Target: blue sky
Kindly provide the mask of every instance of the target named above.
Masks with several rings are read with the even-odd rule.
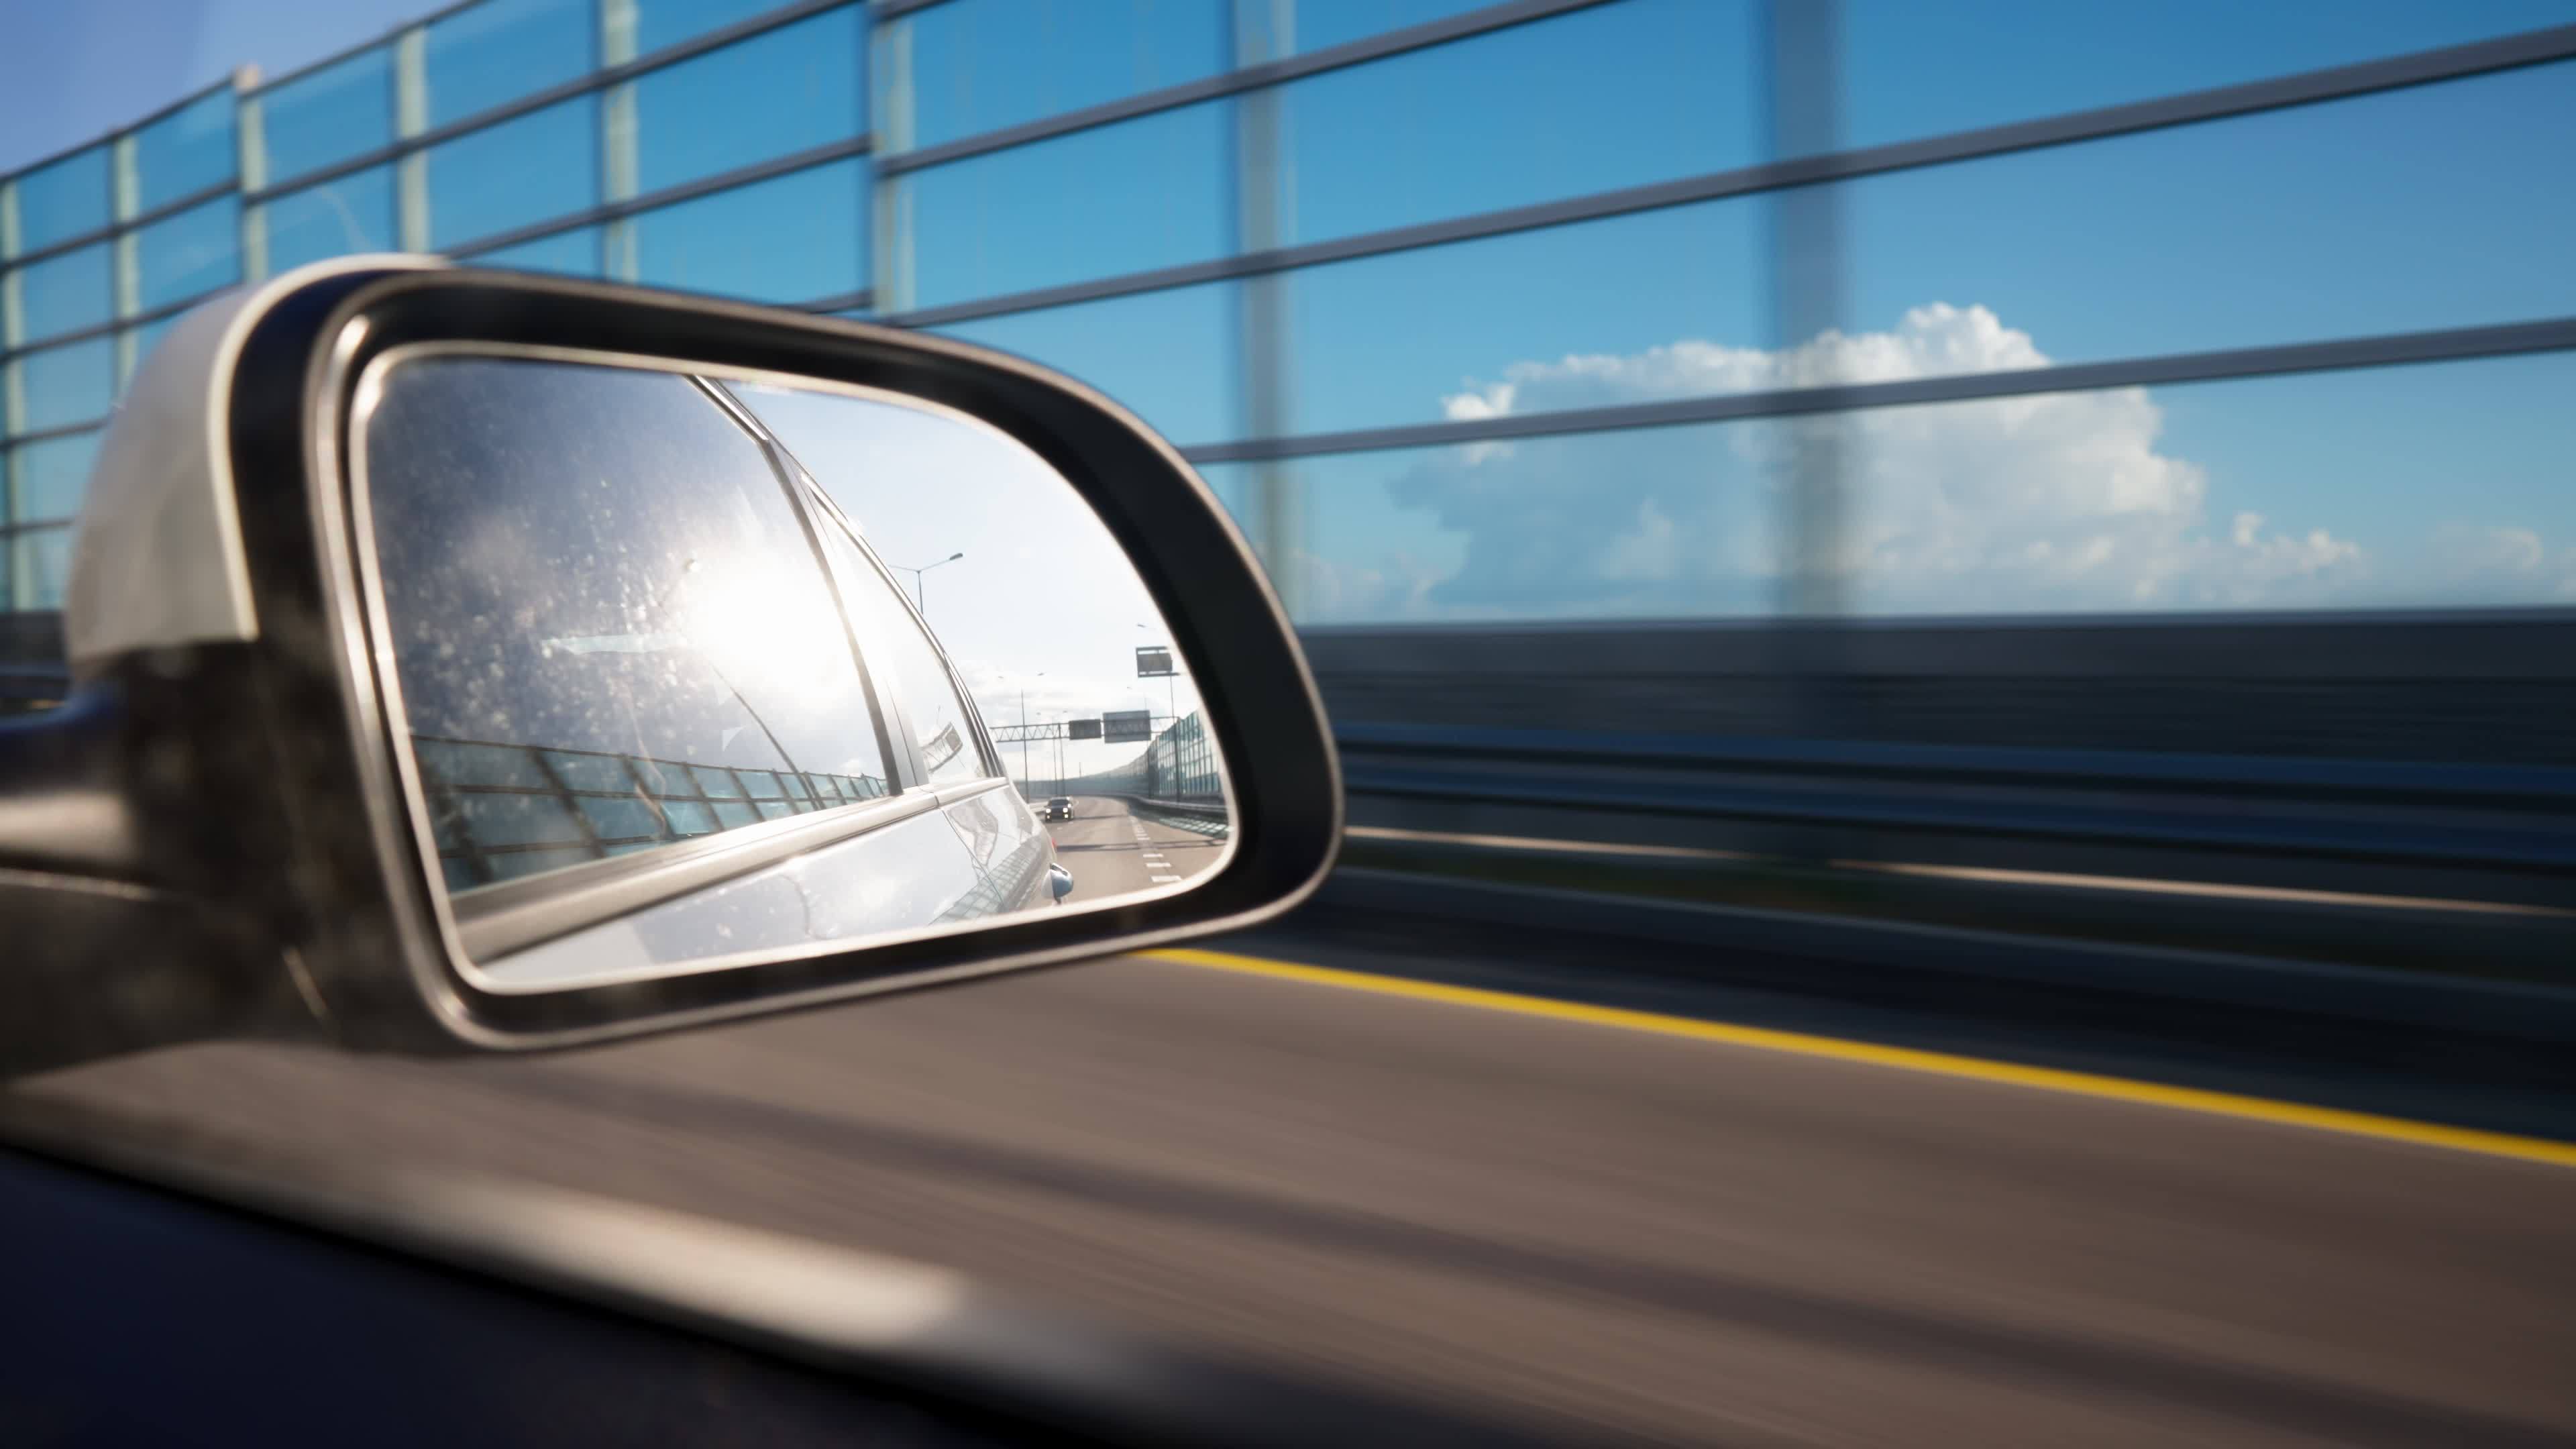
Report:
[[[273,76],[381,36],[428,7],[414,0],[0,0],[0,30],[11,42],[0,48],[0,171],[10,171],[103,136],[189,93],[224,80],[240,64],[256,64]]]
[[[1845,187],[1850,334],[1918,369],[2083,360],[2576,315],[2576,188],[2551,182],[2549,158],[2576,129],[2576,63],[2260,116],[1872,178]],[[2118,534],[2144,571],[2202,568],[2218,603],[2267,578],[2260,602],[2537,602],[2576,582],[2576,502],[2563,423],[2567,364],[2551,359],[2158,390],[2144,412],[2070,403],[2048,416],[2114,430],[2029,456],[1992,453],[1995,412],[1957,412],[1952,433],[1883,420],[1875,449],[1921,432],[1918,482],[1897,457],[1856,485],[1860,532],[1881,531],[1890,571],[1936,556],[1988,571],[1946,595],[1891,581],[1880,607],[2067,607],[2063,592],[1995,593],[2003,546],[2057,560]],[[1475,406],[1525,411],[1726,388],[1783,362],[1766,301],[1769,202],[1754,197],[1315,268],[1289,279],[1291,426],[1304,432],[1435,420]],[[1755,11],[1732,0],[1631,0],[1301,82],[1283,92],[1282,240],[1313,241],[1746,164],[1766,154]],[[1765,452],[1742,430],[1695,429],[1467,456],[1364,456],[1303,463],[1317,588],[1354,619],[1466,610],[1734,612],[1764,607]],[[2576,0],[2074,3],[2057,0],[1847,0],[1845,141],[1863,146],[2576,21]],[[1221,255],[1242,241],[1228,184],[1234,101],[1220,101],[917,173],[905,181],[917,302],[927,305]],[[1,0],[0,166],[91,138],[251,59],[275,73],[386,31],[421,6],[376,0]],[[922,143],[1213,73],[1227,62],[1219,0],[954,0],[908,19]],[[1221,284],[958,325],[948,331],[1050,360],[1128,402],[1184,444],[1239,433],[1238,287]],[[1286,48],[1303,50],[1468,8],[1465,0],[1301,0]],[[2055,468],[2063,537],[2029,537],[2028,517],[1966,518],[1978,480]],[[827,276],[850,231],[751,226],[765,272]],[[1656,556],[1682,546],[1752,571],[1638,583]],[[2151,507],[2110,475],[2108,457],[2166,481]],[[2176,576],[2130,604],[2187,603],[2191,580]],[[1544,566],[1547,588],[1507,580]]]
[[[2206,125],[1872,178],[1845,187],[1850,332],[1885,337],[1929,304],[1983,309],[2048,362],[2069,362],[2576,315],[2576,189],[2544,181],[2549,139],[2576,133],[2576,66],[2560,65]],[[2142,466],[2182,470],[2136,576],[2094,593],[1891,590],[1887,609],[2558,602],[2576,578],[2576,498],[2560,412],[2570,367],[2545,359],[2157,390],[2151,418],[2121,434]],[[1763,154],[1748,13],[1727,5],[1640,0],[1301,83],[1287,92],[1287,238],[1310,241],[1742,164]],[[1631,358],[1684,341],[1776,349],[1766,292],[1770,202],[1746,198],[1319,267],[1289,278],[1292,429],[1319,431],[1438,420],[1476,386],[1572,357]],[[1751,573],[1641,591],[1590,578],[1600,560],[1537,548],[1640,489],[1711,536],[1768,530],[1761,476],[1734,467],[1739,427],[1534,446],[1470,471],[1423,452],[1310,460],[1287,470],[1307,492],[1308,615],[1319,620],[1568,612],[1758,612],[1768,585]],[[2576,19],[2571,4],[2109,7],[1996,1],[1952,6],[1858,0],[1849,13],[1847,140],[1865,145],[2461,42]],[[1111,268],[1198,261],[1233,244],[1227,196],[1170,182],[1221,165],[1228,118],[1213,105],[931,172],[917,183],[922,303],[1053,284]],[[1238,286],[1214,285],[959,324],[952,334],[1040,356],[1096,382],[1186,443],[1238,435]],[[1856,483],[1862,528],[1908,501],[1893,477]],[[1478,566],[1503,557],[1548,560],[1547,586]],[[1555,386],[1556,407],[1641,399]],[[2091,454],[2072,444],[2027,466],[2084,469]],[[2098,541],[2095,516],[2076,513],[2060,549]],[[1516,411],[1551,405],[1546,382],[1520,390]],[[1239,497],[1245,469],[1213,468],[1211,480]]]

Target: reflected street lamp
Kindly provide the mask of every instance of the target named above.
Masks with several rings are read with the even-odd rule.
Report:
[[[923,577],[927,572],[963,558],[963,552],[959,551],[929,565],[914,567],[888,564],[891,568],[914,575],[916,598],[916,609],[926,617],[926,604],[924,600]]]
[[[1028,797],[1031,785],[1029,761],[1028,736],[1029,717],[1026,696],[1026,681],[1031,678],[1046,678],[1046,671],[1039,671],[1034,674],[1022,676],[1020,691],[1020,714],[1022,753],[1022,795],[1024,800]]]

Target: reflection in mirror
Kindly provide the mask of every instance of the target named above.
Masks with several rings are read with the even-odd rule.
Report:
[[[1229,855],[1232,817],[1222,764],[1184,659],[1128,559],[1068,482],[1018,442],[977,420],[906,399],[635,366],[430,350],[396,355],[370,373],[357,411],[360,503],[375,543],[372,588],[417,796],[421,837],[474,970],[493,989],[537,990],[760,960],[1188,889]]]

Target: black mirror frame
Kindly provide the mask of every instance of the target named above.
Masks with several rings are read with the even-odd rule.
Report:
[[[284,795],[283,872],[295,899],[281,917],[297,985],[346,1045],[423,1052],[565,1045],[1099,956],[1257,924],[1302,901],[1329,870],[1341,836],[1341,782],[1325,713],[1282,607],[1212,493],[1175,451],[1124,410],[1081,384],[1002,353],[873,325],[593,282],[497,272],[409,266],[339,271],[283,292],[249,324],[227,395],[231,476],[258,620],[256,724],[289,741],[266,789]],[[434,907],[435,862],[424,858],[395,759],[400,723],[386,717],[381,674],[391,666],[371,642],[349,486],[355,391],[370,362],[397,348],[426,343],[564,348],[864,386],[929,400],[982,419],[1029,447],[1073,485],[1127,552],[1195,675],[1234,790],[1236,849],[1204,883],[1182,894],[741,966],[526,994],[486,991],[470,978]],[[254,781],[235,779],[238,805],[256,811]]]

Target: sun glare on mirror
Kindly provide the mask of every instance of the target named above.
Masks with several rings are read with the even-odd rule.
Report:
[[[775,386],[631,366],[440,355],[394,364],[361,424],[377,572],[410,740],[424,853],[434,855],[465,952],[490,986],[520,990],[734,964],[1187,890],[1222,866],[1234,847],[1224,769],[1188,661],[1125,554],[1075,490],[1030,449],[984,423],[902,398]],[[599,900],[597,916],[526,904]]]

